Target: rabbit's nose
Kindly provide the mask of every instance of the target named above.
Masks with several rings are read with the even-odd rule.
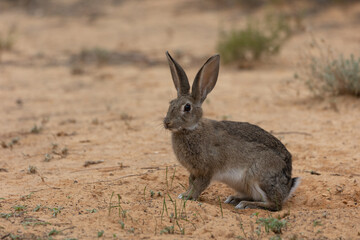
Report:
[[[165,118],[164,120],[164,124],[165,128],[167,128],[171,127],[172,123],[173,122],[169,119]]]

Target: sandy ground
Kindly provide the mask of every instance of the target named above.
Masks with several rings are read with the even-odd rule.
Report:
[[[0,31],[5,33],[12,25],[16,26],[14,51],[3,53],[0,65],[0,180],[0,239],[96,239],[100,234],[103,239],[228,239],[268,239],[275,236],[273,232],[268,233],[256,222],[257,218],[279,217],[288,222],[280,235],[283,239],[360,239],[360,148],[360,100],[349,96],[320,100],[312,97],[304,86],[293,81],[294,64],[299,53],[311,34],[326,39],[335,49],[345,53],[359,53],[360,35],[359,15],[360,5],[332,8],[312,16],[304,21],[307,31],[295,35],[286,44],[279,55],[251,70],[241,70],[231,67],[222,67],[217,85],[203,107],[206,117],[219,120],[223,118],[254,123],[275,134],[287,147],[293,156],[293,175],[302,178],[302,183],[293,197],[284,206],[283,210],[275,213],[259,210],[236,210],[232,205],[220,204],[234,191],[219,183],[214,183],[202,195],[198,202],[185,202],[175,198],[187,184],[187,172],[176,160],[171,148],[170,134],[162,128],[162,118],[166,113],[169,101],[176,96],[164,53],[168,49],[184,67],[191,79],[205,60],[214,53],[221,27],[229,28],[243,24],[246,12],[241,9],[214,5],[204,5],[206,1],[116,1],[99,5],[93,0],[85,12],[72,0],[64,1],[55,8],[21,10],[16,8],[3,9],[0,14]],[[86,49],[102,48],[116,53],[110,62],[100,65],[88,63],[77,65],[76,56]],[[166,229],[171,230],[173,225],[174,235],[166,235]],[[98,163],[84,166],[87,161],[94,161]],[[37,169],[29,172],[30,165]]]

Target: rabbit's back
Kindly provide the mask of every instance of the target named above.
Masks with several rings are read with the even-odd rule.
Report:
[[[262,146],[266,149],[272,150],[276,154],[283,158],[286,162],[291,161],[291,155],[284,145],[278,139],[268,132],[258,126],[245,122],[223,121],[211,121],[215,131],[221,131],[225,130],[228,135],[233,139],[237,139],[240,141],[244,141],[258,146]]]

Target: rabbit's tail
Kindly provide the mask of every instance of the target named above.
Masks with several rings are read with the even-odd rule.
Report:
[[[293,194],[300,184],[301,182],[301,178],[297,177],[293,178],[291,180],[291,185],[290,190],[288,195],[284,200],[283,202],[286,202]]]

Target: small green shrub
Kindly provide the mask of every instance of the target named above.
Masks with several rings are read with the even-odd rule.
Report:
[[[174,226],[170,226],[169,228],[168,226],[166,227],[160,231],[160,234],[174,234]]]
[[[295,78],[298,78],[303,81],[310,90],[317,96],[332,95],[352,95],[360,97],[360,57],[356,57],[351,54],[350,57],[344,57],[342,54],[335,58],[328,52],[326,56],[322,55],[319,56],[309,55],[307,57],[300,67],[300,74],[295,74]]]
[[[256,220],[256,223],[261,225],[264,226],[266,232],[269,233],[270,230],[276,234],[281,234],[284,227],[286,227],[287,222],[284,220],[280,220],[276,218],[271,217],[269,218],[260,218]]]
[[[98,232],[97,235],[98,238],[102,237],[104,233],[104,230],[102,230]]]
[[[250,62],[258,61],[265,56],[273,55],[278,53],[285,40],[290,36],[291,29],[286,20],[286,19],[280,16],[268,16],[262,25],[249,21],[244,29],[237,30],[233,30],[227,33],[221,33],[220,40],[218,43],[217,48],[222,57],[224,63],[238,62],[240,66]]]

